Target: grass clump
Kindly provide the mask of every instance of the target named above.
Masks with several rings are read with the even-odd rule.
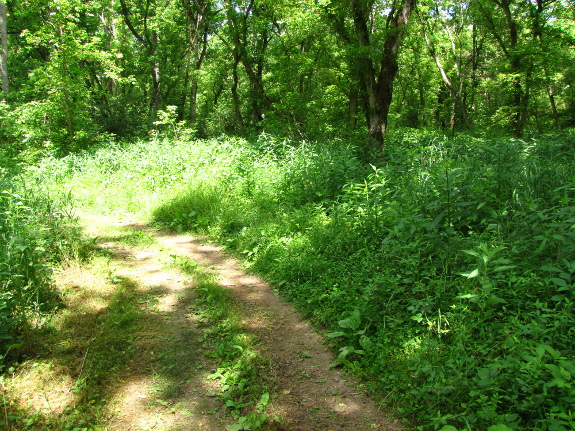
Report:
[[[53,268],[63,261],[84,256],[88,251],[88,243],[83,240],[80,230],[71,212],[71,197],[67,194],[50,195],[44,190],[36,190],[25,187],[21,181],[4,176],[0,180],[0,370],[9,356],[16,357],[23,354],[31,354],[35,331],[46,321],[46,313],[58,306],[59,298],[52,285],[52,276]]]

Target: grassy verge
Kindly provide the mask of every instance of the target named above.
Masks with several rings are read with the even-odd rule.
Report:
[[[7,430],[37,430],[41,429],[64,430],[92,430],[105,429],[106,417],[105,408],[109,394],[106,388],[124,372],[126,364],[134,352],[133,340],[141,314],[138,304],[136,286],[131,280],[114,276],[110,273],[108,257],[99,256],[93,259],[91,263],[84,262],[85,268],[71,266],[66,270],[68,280],[59,286],[66,286],[64,293],[66,307],[51,319],[53,331],[45,335],[35,357],[10,370],[10,380],[6,381],[4,404],[5,414],[3,426]]]
[[[91,245],[84,239],[71,211],[71,199],[68,193],[49,193],[44,189],[26,187],[23,181],[5,176],[0,176],[0,371],[10,362],[33,354],[35,342],[45,328],[49,314],[61,305],[57,291],[53,287],[53,269],[62,263],[72,259],[79,259],[89,255]]]

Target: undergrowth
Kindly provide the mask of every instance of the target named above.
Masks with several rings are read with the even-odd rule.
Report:
[[[83,240],[80,231],[71,212],[71,198],[69,194],[50,194],[46,190],[24,186],[23,182],[5,175],[0,178],[0,371],[9,360],[32,354],[35,335],[44,325],[47,314],[59,305],[59,298],[52,286],[52,269],[64,260],[80,258],[88,252],[89,244]]]
[[[205,232],[245,258],[253,270],[263,274],[328,333],[338,347],[338,363],[364,376],[380,399],[422,429],[521,429],[572,430],[575,423],[574,281],[575,273],[575,185],[572,131],[531,140],[459,136],[451,140],[434,134],[407,131],[393,135],[386,144],[386,162],[373,167],[362,163],[352,148],[335,141],[328,144],[292,143],[265,136],[254,142],[225,138],[210,141],[141,143],[127,147],[111,146],[83,155],[47,160],[29,175],[44,179],[50,171],[56,188],[74,189],[78,202],[95,211],[140,211],[151,216],[156,223],[180,231],[191,230]]]

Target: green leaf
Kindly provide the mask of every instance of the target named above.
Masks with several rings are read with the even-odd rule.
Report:
[[[361,346],[364,350],[369,350],[373,345],[373,343],[369,337],[365,335],[362,335],[360,338],[359,342]]]
[[[463,272],[458,274],[466,277],[469,279],[477,277],[479,274],[479,270],[477,267],[476,269],[470,272]]]
[[[491,305],[504,304],[508,302],[504,299],[500,297],[494,295],[490,297],[487,302]]]
[[[341,360],[346,358],[346,356],[355,351],[355,348],[352,346],[345,346],[340,349],[340,352],[337,358]]]
[[[556,272],[561,273],[562,271],[562,270],[556,267],[551,266],[547,265],[543,266],[542,265],[541,269],[550,272]]]
[[[440,222],[445,218],[446,214],[445,210],[438,215],[435,218],[432,222],[427,224],[427,228],[430,230],[432,230],[436,229]]]
[[[487,152],[491,153],[493,155],[498,155],[498,151],[497,149],[490,146],[484,145],[479,145],[479,147]],[[443,431],[443,429],[439,431]]]
[[[340,331],[335,331],[337,332],[332,332],[327,334],[327,337],[331,338],[335,338],[343,336],[345,336],[345,333]]]
[[[465,294],[455,297],[458,299],[468,299],[475,298],[478,296],[475,294]]]
[[[557,285],[561,287],[567,287],[567,282],[563,279],[554,277],[550,279]]]
[[[458,431],[458,429],[451,425],[445,425],[438,431]]]
[[[547,243],[547,238],[543,238],[543,239],[539,246],[535,251],[534,253],[536,254],[542,251],[546,245]]]
[[[411,316],[411,319],[418,322],[421,322],[423,319],[422,313],[418,313],[418,314]]]
[[[351,315],[351,316],[338,322],[339,326],[345,329],[349,329],[356,330],[358,329],[361,323],[361,315],[359,310],[354,310],[354,311]]]
[[[515,265],[503,265],[505,266],[500,266],[493,269],[492,271],[495,272],[500,272],[515,268],[517,266]]]

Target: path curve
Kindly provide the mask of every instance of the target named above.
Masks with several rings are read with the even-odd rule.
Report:
[[[155,236],[160,244],[172,254],[181,255],[193,260],[218,276],[220,284],[229,290],[245,316],[242,322],[246,331],[255,336],[259,353],[270,361],[271,375],[266,377],[271,383],[273,392],[268,409],[268,415],[282,417],[282,425],[273,429],[291,431],[343,431],[384,430],[396,431],[406,429],[398,420],[394,420],[368,397],[360,385],[337,369],[330,368],[336,357],[325,345],[325,341],[297,311],[272,290],[264,280],[245,271],[238,262],[216,245],[208,242],[205,238],[193,235],[178,235],[154,229],[146,225],[126,219],[114,219],[107,217],[98,217],[97,223],[104,223],[127,229],[144,231]],[[159,272],[154,277],[170,276]],[[178,304],[173,304],[176,317]]]

